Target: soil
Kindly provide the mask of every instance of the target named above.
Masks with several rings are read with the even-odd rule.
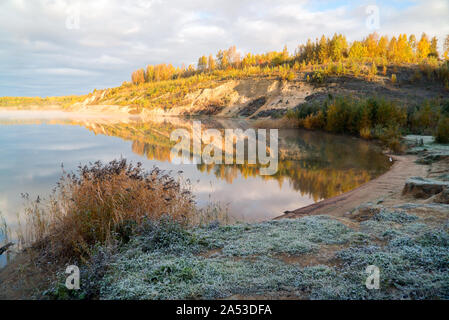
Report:
[[[33,258],[27,254],[19,254],[5,267],[0,270],[0,300],[8,300],[37,299],[42,296],[42,288],[47,288],[53,279],[52,275],[56,274],[55,270],[51,270],[51,266],[48,270],[42,270],[42,267],[38,267],[33,261]]]
[[[405,155],[401,156],[391,156],[394,163],[389,171],[377,178],[357,188],[333,198],[330,198],[314,204],[288,212],[276,219],[291,218],[299,218],[306,215],[320,215],[324,214],[336,217],[343,217],[344,214],[364,203],[369,202],[381,202],[385,205],[392,206],[404,202],[404,198],[402,195],[402,190],[407,179],[414,176],[426,177],[428,174],[428,166],[416,163],[417,156],[413,155]]]

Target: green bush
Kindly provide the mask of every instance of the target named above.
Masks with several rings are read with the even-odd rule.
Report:
[[[436,142],[443,143],[449,143],[449,117],[442,117],[439,122],[436,130],[435,137]]]
[[[317,84],[321,84],[326,82],[326,79],[327,77],[324,71],[319,70],[312,73],[311,79],[310,77],[310,82]]]
[[[429,100],[418,106],[403,106],[394,101],[376,97],[362,98],[347,96],[334,97],[330,95],[323,103],[314,102],[302,104],[286,113],[286,117],[298,121],[299,126],[314,130],[324,130],[335,133],[343,133],[355,135],[368,139],[372,138],[379,139],[393,151],[398,152],[402,150],[401,138],[403,134],[411,133],[416,134],[434,134],[440,142],[447,141],[447,118],[449,118],[449,101]]]

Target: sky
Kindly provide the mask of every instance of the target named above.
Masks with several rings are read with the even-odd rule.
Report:
[[[118,86],[124,81],[129,81],[132,71],[150,64],[171,63],[176,66],[187,65],[197,62],[199,56],[213,54],[234,44],[242,54],[247,52],[260,53],[274,50],[281,51],[285,44],[292,53],[298,45],[323,34],[330,37],[335,33],[344,33],[350,41],[360,40],[375,31],[382,35],[396,35],[403,33],[420,35],[424,31],[430,36],[437,36],[441,46],[445,37],[449,32],[449,0],[331,1],[285,0],[169,0],[0,0],[0,96],[55,96],[77,94],[86,94],[94,90]]]

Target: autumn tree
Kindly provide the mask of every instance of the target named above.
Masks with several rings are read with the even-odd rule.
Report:
[[[427,58],[431,51],[431,45],[426,34],[424,33],[423,33],[419,42],[417,45],[417,48],[418,58],[423,59]]]
[[[288,50],[287,45],[285,45],[282,52],[281,57],[284,63],[285,62],[290,58],[288,57],[290,56]]]
[[[253,54],[249,53],[247,53],[244,57],[241,62],[241,66],[244,68],[250,67],[251,66],[256,65],[256,58]]]
[[[367,54],[367,49],[366,47],[363,43],[359,41],[355,41],[352,45],[349,51],[349,57],[353,59],[360,59],[366,56]]]
[[[216,68],[216,64],[215,60],[212,55],[213,54],[209,55],[208,62],[208,70],[211,71],[215,70]]]
[[[387,56],[390,61],[396,61],[397,53],[397,38],[393,36],[390,41],[388,47]]]
[[[157,81],[162,81],[172,79],[176,72],[176,70],[172,64],[160,64],[155,66],[154,67],[154,80]]]
[[[378,57],[387,58],[388,46],[389,43],[388,38],[387,36],[383,36],[379,39],[377,47],[377,55]]]
[[[140,69],[138,70],[133,72],[132,75],[132,82],[137,85],[145,82],[145,73],[144,69]]]
[[[370,71],[369,73],[371,78],[375,78],[373,77],[376,76],[378,71],[376,63],[373,61],[371,65]]]
[[[415,55],[416,51],[416,45],[417,47],[416,40],[416,36],[413,34],[412,33],[409,37],[409,45],[412,50],[412,51]]]
[[[154,81],[154,66],[152,65],[148,65],[146,70],[145,77],[145,81],[150,82]]]
[[[217,59],[219,66],[220,69],[226,69],[229,65],[229,61],[226,55],[223,50],[219,50],[216,57],[217,57]]]
[[[221,69],[226,69],[230,67],[239,67],[240,63],[240,55],[237,50],[235,46],[233,46],[226,50],[220,50],[217,54],[217,58],[220,70]]]
[[[438,41],[437,37],[434,36],[431,40],[430,51],[429,55],[434,57],[438,59],[439,57],[438,48]]]
[[[443,47],[444,47],[444,56],[446,60],[449,60],[449,34],[448,34],[445,39]]]
[[[301,45],[297,48],[296,53],[297,59],[302,62],[303,61],[308,63],[309,62],[313,62],[315,59],[315,46],[311,40],[312,39],[308,39],[306,45]]]
[[[341,74],[348,70],[347,62],[349,62],[349,68],[357,77],[363,71],[368,69],[368,75],[376,75],[378,65],[383,75],[387,76],[387,64],[392,63],[409,63],[432,57],[439,58],[437,37],[429,38],[424,32],[418,43],[414,35],[401,34],[390,39],[386,36],[379,37],[375,32],[361,41],[355,41],[349,44],[345,36],[335,33],[331,39],[324,35],[315,41],[309,39],[306,43],[298,46],[292,58],[289,53],[286,46],[280,51],[273,51],[255,54],[249,52],[241,59],[240,54],[234,45],[224,50],[219,50],[215,59],[213,55],[203,56],[198,59],[197,70],[193,64],[188,67],[176,68],[170,64],[148,65],[145,70],[141,69],[132,73],[132,83],[137,84],[145,82],[161,81],[175,79],[182,77],[189,77],[199,72],[212,71],[217,69],[226,70],[251,67],[260,68],[260,72],[277,72],[284,78],[295,78],[293,71],[318,70],[313,64],[323,64],[334,63],[326,67],[325,71],[335,69],[336,74]],[[445,39],[443,46],[445,59],[449,60],[449,34]],[[348,57],[349,61],[345,61]]]
[[[341,35],[334,34],[334,35],[329,45],[330,47],[330,57],[332,61],[336,61],[337,62],[342,60],[347,54],[348,44],[345,36]]]
[[[320,40],[319,43],[318,55],[319,63],[321,63],[322,64],[327,62],[328,60],[329,55],[328,42],[325,36],[323,35]]]
[[[399,62],[409,62],[411,61],[413,56],[413,52],[409,44],[409,42],[406,34],[400,34],[397,41],[396,54],[396,61]]]
[[[238,67],[241,61],[240,54],[237,50],[235,45],[226,50],[225,53],[228,57],[229,63],[233,65],[231,66]]]
[[[206,56],[203,56],[199,58],[198,63],[198,70],[201,71],[205,71],[207,69],[208,65],[208,60]]]
[[[374,34],[370,34],[365,41],[365,44],[368,56],[372,58],[376,57],[378,52],[377,51],[378,41],[378,37],[377,33],[372,33]]]

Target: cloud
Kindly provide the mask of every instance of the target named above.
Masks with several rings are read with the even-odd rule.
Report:
[[[98,73],[86,70],[85,70],[69,68],[49,68],[45,69],[35,69],[34,72],[39,74],[55,75],[76,76],[88,76],[97,74]]]
[[[373,1],[355,1],[259,0],[231,0],[227,1],[209,0],[173,0],[169,1],[157,0],[36,0],[32,1],[16,0],[2,0],[0,4],[0,95],[39,95],[43,96],[86,93],[98,88],[116,86],[129,79],[132,70],[151,64],[170,62],[176,65],[195,63],[199,56],[216,52],[220,49],[235,45],[242,51],[262,52],[281,49],[286,44],[292,53],[298,44],[324,35],[331,36],[336,32],[346,34],[349,40],[356,40],[364,37],[371,32],[366,26],[366,5],[372,5]],[[411,0],[397,1],[376,0],[380,13],[380,28],[378,33],[391,35],[401,33],[414,33],[419,36],[422,32],[438,36],[441,44],[445,34],[449,34],[449,3],[445,0]]]

